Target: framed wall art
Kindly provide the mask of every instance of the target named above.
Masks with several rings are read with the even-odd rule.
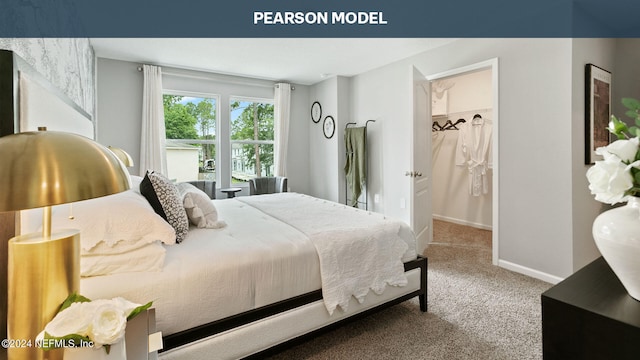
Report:
[[[335,132],[335,121],[333,117],[331,116],[326,116],[323,123],[323,130],[324,136],[328,139],[332,138]]]
[[[314,123],[318,123],[320,120],[322,116],[322,109],[321,104],[317,101],[316,101],[312,104],[311,109],[311,118]]]
[[[585,164],[592,164],[600,158],[595,152],[596,148],[608,145],[611,139],[609,131],[607,129],[611,113],[611,79],[612,77],[610,72],[592,64],[587,64],[585,68]]]

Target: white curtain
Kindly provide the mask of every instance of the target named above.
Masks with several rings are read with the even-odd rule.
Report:
[[[290,114],[291,84],[286,83],[278,83],[275,88],[274,105],[274,176],[287,176],[286,165],[288,141]]]
[[[144,82],[143,95],[143,106],[141,136],[140,161],[140,175],[144,176],[147,170],[152,170],[167,175],[167,171],[165,147],[165,130],[163,100],[162,81],[162,75],[160,67],[149,65],[143,65]]]

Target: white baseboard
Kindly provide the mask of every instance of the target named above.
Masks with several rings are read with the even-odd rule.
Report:
[[[492,230],[492,226],[468,221],[439,215],[435,214],[432,214],[433,219],[438,220],[449,222],[461,225],[469,226],[485,230]]]
[[[533,269],[503,260],[498,260],[498,266],[506,269],[512,271],[532,277],[555,285],[565,279],[552,275]]]

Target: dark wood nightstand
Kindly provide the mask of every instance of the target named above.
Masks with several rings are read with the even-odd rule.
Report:
[[[541,296],[542,312],[543,359],[547,360],[556,359],[640,359],[640,302],[631,297],[603,258],[599,258],[545,292]]]

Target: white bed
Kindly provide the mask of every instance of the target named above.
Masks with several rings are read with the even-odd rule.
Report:
[[[134,302],[145,303],[153,299],[156,310],[157,328],[166,336],[198,326],[314,291],[321,288],[320,265],[316,249],[305,233],[286,223],[236,198],[237,199],[213,200],[220,216],[228,225],[221,229],[199,229],[192,225],[187,238],[180,244],[168,245],[163,269],[159,272],[145,272],[123,273],[82,278],[81,293],[90,298],[100,298],[122,296]],[[337,216],[341,212],[356,213],[369,221],[358,225],[365,227],[376,221],[383,221],[383,216],[349,208],[343,205],[322,201],[301,194],[284,193],[259,196],[263,198],[276,198],[286,204],[293,197],[303,197],[335,210]],[[407,226],[403,224],[402,239],[407,245],[407,251],[398,261],[410,261],[416,258],[414,238]]]
[[[154,302],[157,330],[163,331],[165,348],[160,354],[160,359],[210,359],[213,353],[218,360],[261,356],[270,351],[343,322],[419,295],[421,310],[426,311],[427,259],[416,256],[414,235],[406,224],[375,214],[299,194],[257,196],[213,201],[219,216],[228,225],[221,229],[199,229],[191,226],[185,239],[179,244],[153,242],[155,253],[162,252],[152,263],[129,258],[126,267],[129,272],[87,277],[81,279],[81,294],[93,299],[121,296],[138,303]],[[331,275],[336,266],[327,266],[339,255],[348,252],[352,246],[356,250],[340,266],[353,270],[374,262],[363,260],[378,258],[386,264],[385,271],[393,270],[393,274],[384,271],[372,286],[375,291],[362,288],[362,280],[373,274],[366,271],[357,276]],[[359,237],[361,233],[367,235],[357,243],[341,248],[330,243],[342,244]],[[312,207],[299,211],[300,202],[310,203]],[[394,237],[393,245],[387,249],[384,239]],[[342,293],[340,283],[348,283],[348,292]],[[18,122],[11,119],[13,131],[19,131]],[[149,268],[134,268],[139,261]],[[352,296],[354,285],[360,301]],[[398,286],[380,286],[387,281]],[[12,105],[18,106],[14,91]],[[376,246],[367,246],[367,241],[377,242]],[[320,240],[326,235],[330,236],[329,242]],[[74,205],[75,211],[81,211],[81,206]],[[90,229],[84,229],[81,234],[88,234]],[[364,256],[359,259],[359,250]]]

